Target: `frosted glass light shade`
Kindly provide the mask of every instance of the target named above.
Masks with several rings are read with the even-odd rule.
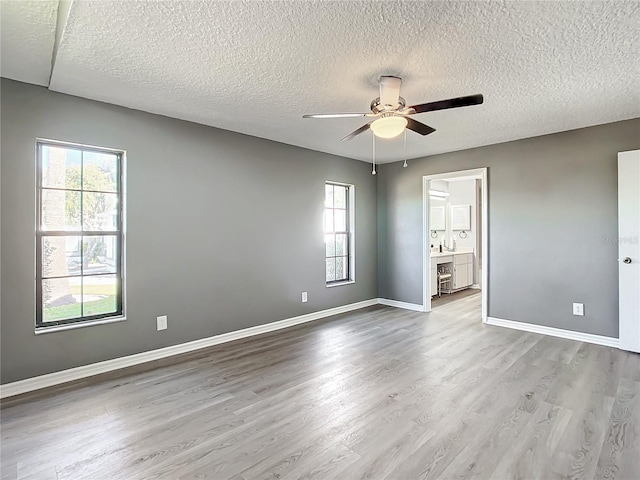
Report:
[[[404,131],[407,124],[407,119],[400,116],[390,116],[378,119],[373,122],[370,127],[375,135],[380,138],[390,139],[397,136]]]

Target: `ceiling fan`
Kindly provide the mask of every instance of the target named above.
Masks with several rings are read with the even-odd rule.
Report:
[[[303,118],[339,118],[362,117],[374,117],[376,118],[343,138],[341,140],[350,140],[371,128],[375,136],[382,138],[393,138],[403,132],[406,128],[424,136],[434,132],[434,128],[410,118],[410,115],[432,111],[483,104],[483,95],[479,94],[420,104],[407,107],[405,99],[400,96],[401,78],[393,76],[380,76],[380,96],[371,102],[371,113],[336,113],[303,115]]]

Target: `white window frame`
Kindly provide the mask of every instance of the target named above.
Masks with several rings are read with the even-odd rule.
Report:
[[[125,309],[125,201],[126,152],[124,150],[92,146],[62,141],[37,138],[36,143],[36,229],[35,233],[36,245],[36,281],[35,334],[66,330],[126,320]],[[115,154],[118,158],[118,214],[117,229],[112,231],[74,231],[68,230],[50,231],[42,229],[42,216],[43,212],[42,195],[47,188],[42,186],[42,149],[45,146],[78,150],[84,152],[93,152]],[[49,236],[77,236],[81,235],[112,235],[116,237],[118,257],[116,275],[118,280],[117,293],[117,307],[115,312],[50,321],[43,321],[42,285],[43,277],[42,238]],[[60,189],[73,191],[76,189]],[[80,191],[84,190],[81,185]]]
[[[343,280],[326,282],[326,244],[323,240],[323,245],[325,245],[325,286],[329,288],[351,284],[355,283],[356,277],[356,223],[355,212],[356,208],[355,193],[355,185],[337,181],[327,180],[323,185],[333,185],[347,187],[348,196],[347,201],[348,241],[347,239],[348,251],[348,270],[349,274],[347,279]],[[324,227],[324,213],[325,207],[323,207],[323,239],[325,234]],[[326,192],[322,202],[324,206],[326,201]]]

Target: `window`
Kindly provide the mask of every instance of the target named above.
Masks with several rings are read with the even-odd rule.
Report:
[[[37,142],[37,213],[36,248],[36,328],[123,316],[123,209],[122,183],[123,152],[51,142]]]
[[[324,221],[325,243],[326,279],[328,285],[354,281],[353,228],[354,185],[350,185],[328,182],[325,185],[325,198]]]

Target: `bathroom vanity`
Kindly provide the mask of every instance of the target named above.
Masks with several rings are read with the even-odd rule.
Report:
[[[474,270],[474,253],[467,251],[457,251],[453,252],[431,252],[431,296],[437,295],[438,282],[437,278],[438,266],[442,265],[446,266],[453,276],[452,281],[452,290],[455,291],[468,288],[473,284]]]

